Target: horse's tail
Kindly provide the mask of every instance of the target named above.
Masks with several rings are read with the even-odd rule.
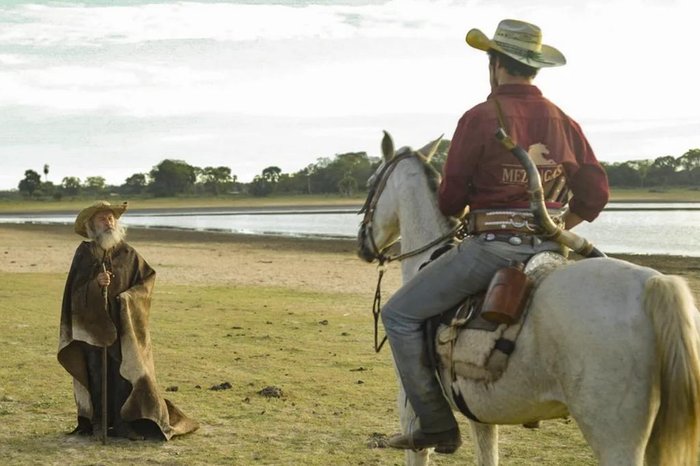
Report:
[[[644,307],[652,318],[656,339],[656,347],[660,403],[651,434],[650,445],[654,447],[659,464],[667,465],[696,465],[700,438],[700,337],[695,319],[697,311],[692,294],[686,282],[678,276],[654,275],[646,282],[644,296]]]

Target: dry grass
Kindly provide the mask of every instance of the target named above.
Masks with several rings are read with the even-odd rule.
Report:
[[[611,202],[700,202],[700,191],[696,188],[692,189],[679,187],[661,188],[615,188],[611,190]]]
[[[151,320],[158,380],[162,393],[203,425],[198,432],[166,443],[114,441],[105,446],[94,440],[64,435],[75,426],[75,409],[69,377],[56,361],[59,308],[66,271],[78,239],[65,226],[0,226],[0,351],[3,356],[0,366],[0,455],[3,464],[141,464],[196,465],[203,464],[328,465],[399,465],[404,459],[400,452],[367,447],[372,433],[392,433],[398,428],[394,374],[388,351],[373,354],[370,308],[375,270],[353,257],[352,243],[273,239],[171,232],[131,231],[132,242],[159,271]],[[503,465],[595,465],[590,451],[572,420],[545,421],[539,430],[530,431],[517,426],[501,428],[500,450]],[[473,448],[466,437],[464,446],[455,456],[435,456],[435,465],[473,464]],[[652,256],[645,259],[676,266],[683,273],[689,264],[680,259]],[[282,398],[266,398],[258,393],[268,385],[282,389]],[[386,283],[387,294],[398,285],[398,270],[392,271]],[[697,292],[700,270],[686,274]],[[215,391],[208,388],[229,381],[232,389]],[[469,437],[468,426],[463,423],[464,436]],[[174,385],[179,390],[165,392]]]
[[[266,464],[305,465],[372,464],[400,464],[401,452],[367,448],[370,437],[375,432],[387,434],[397,430],[394,375],[387,350],[376,356],[371,349],[371,327],[364,296],[303,292],[281,288],[190,286],[159,286],[152,316],[152,328],[159,385],[164,394],[203,425],[198,432],[166,443],[111,441],[104,447],[96,440],[64,435],[74,427],[75,412],[69,378],[55,360],[58,307],[64,278],[59,274],[0,274],[0,313],[4,324],[0,339],[0,350],[5,355],[0,370],[0,456],[9,464]],[[540,431],[533,432],[515,427],[502,429],[501,450],[505,465],[517,458],[517,464],[592,464],[589,452],[572,422],[548,421]],[[460,464],[473,462],[470,444],[453,456],[439,458],[438,464]],[[269,385],[282,389],[283,398],[267,398],[257,393]],[[229,381],[232,389],[215,391],[209,387]],[[164,390],[177,385],[176,393]]]

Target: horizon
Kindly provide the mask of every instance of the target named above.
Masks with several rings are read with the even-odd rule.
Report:
[[[42,175],[44,163],[50,165],[49,179],[58,185],[65,176],[103,176],[109,185],[120,185],[133,173],[147,173],[164,159],[182,160],[193,166],[227,166],[245,184],[269,165],[291,174],[320,159],[351,151],[378,157],[382,130],[389,130],[398,146],[419,147],[443,133],[450,140],[460,115],[488,96],[487,57],[463,43],[467,30],[475,26],[491,37],[500,18],[516,17],[541,26],[545,43],[561,49],[569,60],[565,67],[543,70],[535,81],[545,95],[580,123],[600,161],[609,164],[671,155],[675,158],[700,145],[700,110],[692,103],[700,101],[700,90],[688,84],[682,66],[693,54],[695,19],[700,9],[691,0],[586,1],[567,6],[556,0],[536,0],[525,6],[514,2],[400,0],[375,2],[358,0],[332,1],[284,0],[167,2],[138,0],[34,1],[15,0],[0,8],[0,86],[0,141],[0,190],[14,190],[28,168]]]

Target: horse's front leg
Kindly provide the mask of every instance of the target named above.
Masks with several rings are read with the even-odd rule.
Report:
[[[470,421],[470,425],[474,440],[476,450],[477,462],[478,466],[497,466],[499,461],[498,454],[498,430],[496,425],[491,425]]]
[[[405,394],[403,385],[399,378],[399,391],[397,400],[400,417],[401,427],[402,433],[407,433],[418,428],[418,420]],[[408,466],[427,466],[429,463],[429,456],[433,449],[426,449],[417,451],[405,450],[405,464]]]

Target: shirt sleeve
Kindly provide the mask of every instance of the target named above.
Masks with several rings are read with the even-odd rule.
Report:
[[[438,194],[438,205],[442,213],[447,216],[459,215],[468,204],[471,185],[477,163],[484,149],[481,138],[475,136],[474,131],[475,121],[470,110],[460,120],[454,134],[443,170],[443,175]]]
[[[575,143],[573,148],[578,164],[578,169],[573,173],[568,175],[568,184],[573,196],[569,204],[571,212],[585,220],[591,222],[598,216],[608,202],[609,196],[609,189],[607,175],[595,156],[591,147],[577,124],[572,122],[573,127],[576,133],[573,139]]]

